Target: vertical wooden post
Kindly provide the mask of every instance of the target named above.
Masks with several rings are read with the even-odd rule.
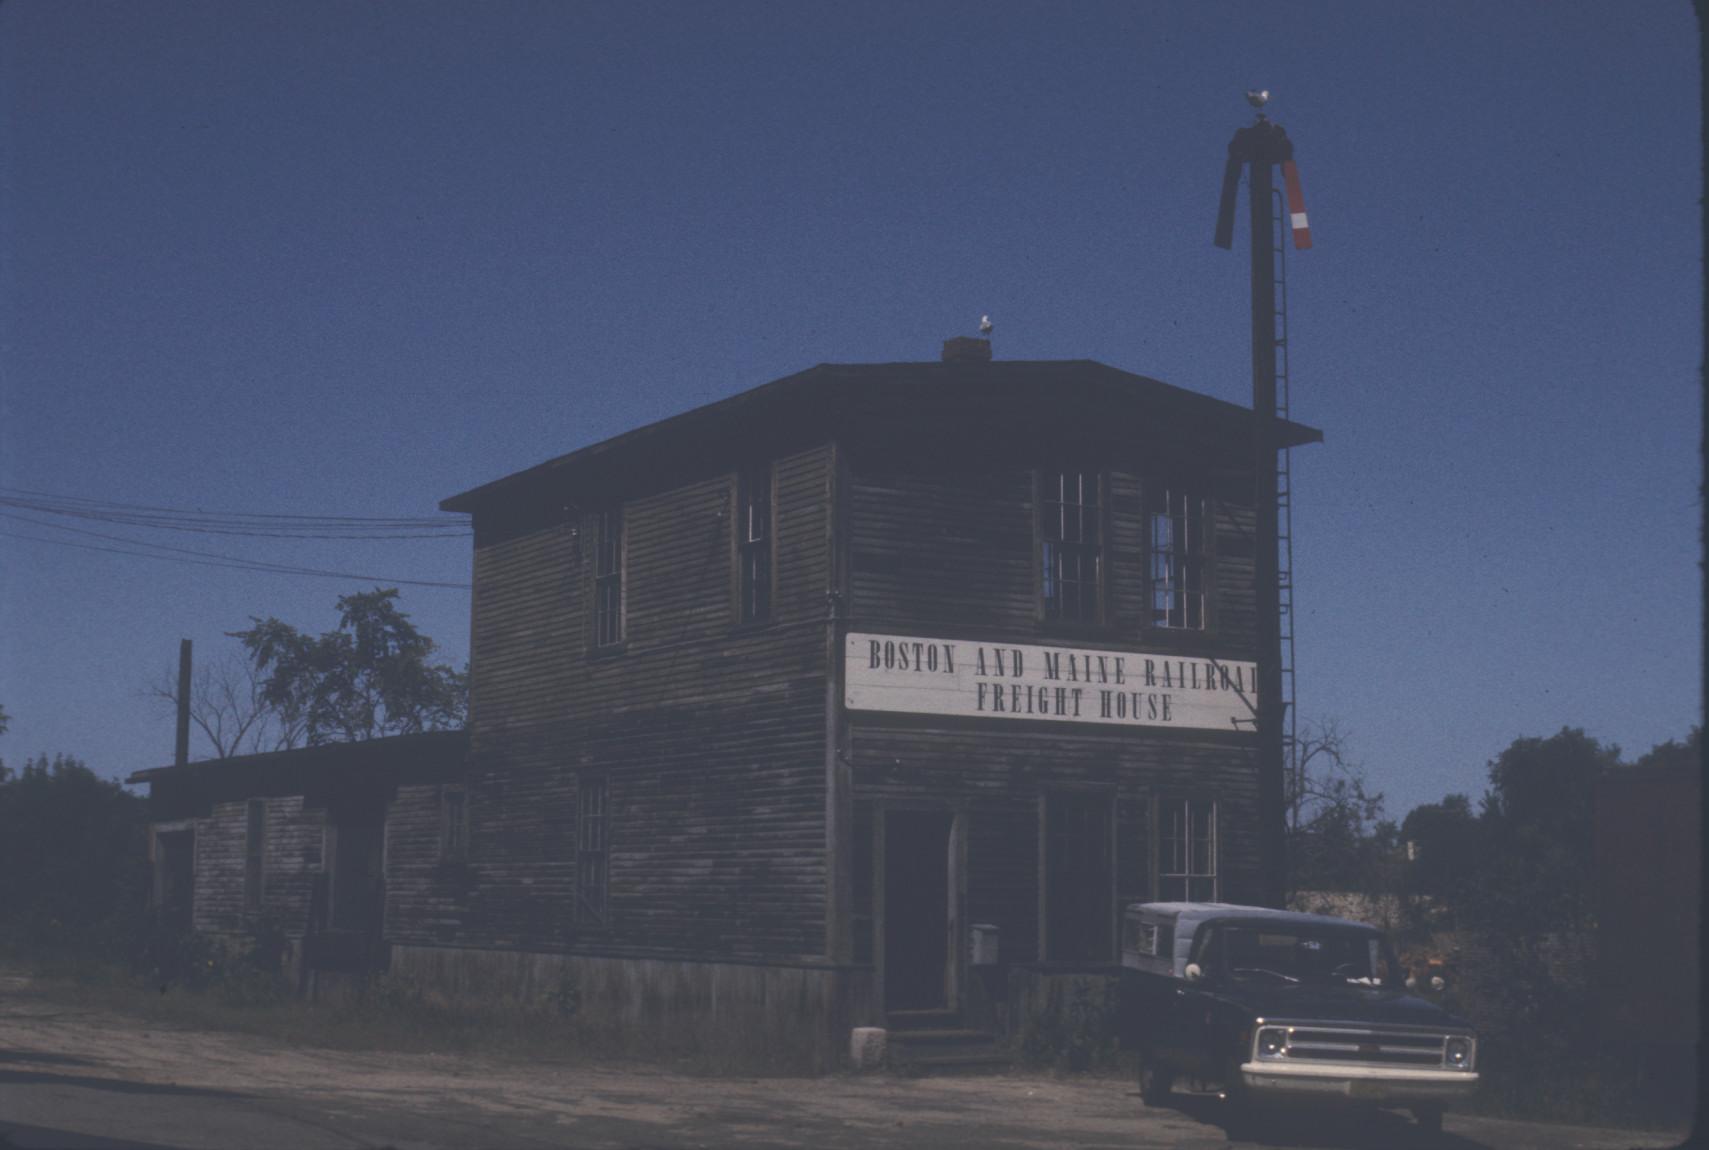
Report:
[[[192,687],[192,640],[181,639],[177,694],[175,766],[184,767],[189,762],[190,713],[190,699]]]
[[[830,962],[842,965],[852,962],[851,909],[853,899],[852,864],[853,812],[851,771],[847,755],[850,743],[843,706],[844,629],[846,581],[843,572],[846,550],[843,534],[847,520],[843,508],[846,488],[843,453],[839,445],[832,443],[824,491],[826,528],[827,580],[824,648],[825,658],[824,736],[826,901],[825,906],[825,955]]]

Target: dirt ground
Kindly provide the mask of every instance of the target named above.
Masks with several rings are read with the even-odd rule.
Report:
[[[1675,1145],[1680,1137],[1449,1116],[1444,1137],[1426,1143],[1402,1114],[1320,1117],[1266,1123],[1255,1141],[1230,1142],[1213,1104],[1183,1097],[1179,1107],[1146,1110],[1128,1081],[1015,1073],[986,1077],[902,1079],[884,1075],[799,1079],[723,1079],[678,1075],[641,1068],[599,1068],[429,1054],[379,1054],[281,1046],[251,1035],[162,1026],[120,1011],[84,1004],[15,972],[0,972],[0,1148],[82,1150],[224,1150],[239,1147],[315,1150],[535,1147],[622,1148],[922,1146],[1029,1150],[1046,1148],[1403,1147],[1618,1150]]]

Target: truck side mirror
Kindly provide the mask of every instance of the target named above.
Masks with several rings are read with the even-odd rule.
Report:
[[[1183,972],[1187,981],[1194,982],[1200,981],[1203,976],[1203,971],[1198,963],[1190,962],[1185,967]]]

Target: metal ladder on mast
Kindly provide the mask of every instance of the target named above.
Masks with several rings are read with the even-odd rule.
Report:
[[[1284,447],[1277,454],[1278,540],[1278,613],[1283,719],[1283,765],[1288,778],[1294,777],[1298,757],[1292,566],[1292,534],[1291,449]],[[1283,189],[1272,188],[1273,203],[1271,244],[1275,258],[1274,311],[1276,414],[1280,420],[1289,420],[1290,400],[1286,277],[1286,249],[1291,227]]]

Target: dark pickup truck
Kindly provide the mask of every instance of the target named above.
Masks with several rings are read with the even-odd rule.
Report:
[[[1473,1095],[1478,1085],[1476,1032],[1466,1021],[1407,991],[1399,964],[1382,932],[1367,924],[1326,916],[1216,903],[1147,903],[1127,907],[1123,927],[1125,1042],[1140,1051],[1141,1092],[1148,1105],[1164,1104],[1178,1081],[1224,1097],[1244,1115],[1254,1101],[1292,1101],[1410,1108],[1422,1128],[1440,1130],[1444,1105]]]

